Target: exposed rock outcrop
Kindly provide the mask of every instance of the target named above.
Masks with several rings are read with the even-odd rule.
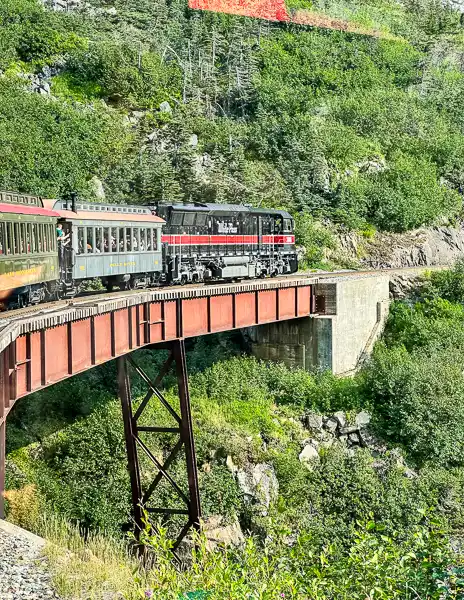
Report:
[[[337,235],[338,249],[330,253],[337,259],[340,255],[348,261],[358,263],[360,267],[375,268],[392,268],[453,265],[459,258],[464,257],[464,224],[455,227],[445,226],[418,229],[403,234],[383,233],[376,233],[370,240],[358,234],[351,232]]]
[[[220,515],[213,515],[204,521],[203,524],[202,530],[206,537],[208,549],[212,550],[219,546],[240,546],[244,544],[245,538],[239,523],[237,521],[227,524],[224,521],[224,517]]]
[[[279,487],[278,481],[272,465],[265,463],[254,464],[249,464],[244,468],[238,470],[236,475],[238,484],[244,495],[246,501],[255,506],[257,513],[261,516],[267,516],[270,504],[277,499]]]

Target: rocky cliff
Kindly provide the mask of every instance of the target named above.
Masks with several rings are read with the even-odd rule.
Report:
[[[448,226],[439,226],[431,228],[423,228],[400,234],[377,233],[370,239],[356,233],[338,234],[338,249],[331,252],[329,257],[338,262],[344,262],[366,268],[395,268],[421,266],[440,266],[452,265],[460,258],[464,257],[464,222],[454,227]]]

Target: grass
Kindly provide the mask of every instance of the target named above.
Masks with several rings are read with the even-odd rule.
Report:
[[[97,532],[89,532],[85,539],[77,526],[67,523],[64,519],[54,516],[42,517],[38,525],[41,534],[47,541],[45,553],[49,561],[55,589],[62,598],[71,598],[75,600],[100,600],[105,597],[112,598],[115,594],[127,600],[140,599],[140,590],[145,584],[145,574],[134,555],[130,553],[128,544],[124,541],[109,537]]]

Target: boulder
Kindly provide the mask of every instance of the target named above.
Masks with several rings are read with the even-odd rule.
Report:
[[[245,500],[251,504],[256,505],[258,513],[262,516],[267,516],[270,505],[277,499],[279,486],[277,478],[272,465],[265,463],[260,463],[255,465],[249,464],[246,468],[237,470],[237,480],[239,487],[243,493]]]
[[[314,469],[317,464],[319,464],[320,460],[319,454],[316,448],[311,444],[307,444],[299,455],[299,459],[302,464],[310,471]]]
[[[325,429],[334,434],[338,426],[338,422],[336,419],[332,418],[331,418],[327,420],[324,425]]]
[[[192,134],[189,139],[188,145],[192,147],[196,147],[198,144],[198,138],[197,134]]]
[[[364,411],[362,411],[356,415],[355,420],[356,425],[361,429],[361,428],[365,427],[370,423],[371,419],[371,415]]]
[[[168,101],[164,101],[160,104],[159,108],[160,112],[168,113],[172,113],[172,108]]]
[[[236,521],[230,524],[225,524],[223,516],[219,515],[212,515],[202,523],[202,530],[207,540],[207,547],[209,550],[213,550],[219,545],[225,547],[233,546],[238,547],[243,545],[245,541],[244,535],[240,527],[240,524]]]
[[[238,471],[238,468],[234,463],[232,458],[229,454],[226,459],[226,466],[230,472],[234,474]]]
[[[322,429],[323,423],[323,419],[322,415],[315,413],[311,412],[306,415],[305,420],[305,424],[308,429],[317,431],[321,431]]]
[[[358,444],[360,443],[360,439],[358,433],[356,432],[353,432],[348,434],[348,439],[351,444]]]
[[[348,427],[344,427],[340,428],[340,434],[343,435],[347,435],[358,432],[359,429],[358,426],[346,426]]]
[[[404,476],[409,479],[414,479],[418,477],[418,474],[413,470],[407,467],[404,470]]]
[[[338,411],[334,413],[332,418],[336,420],[341,428],[346,426],[346,417],[344,412],[342,411]]]

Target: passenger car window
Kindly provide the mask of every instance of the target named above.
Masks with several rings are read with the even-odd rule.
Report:
[[[85,240],[84,240],[86,252],[89,253],[93,253],[94,249],[94,245],[93,234],[94,228],[92,227],[86,227],[85,230]]]
[[[20,240],[19,225],[18,223],[14,223],[14,244],[13,253],[15,254],[19,254],[20,252]]]
[[[84,231],[85,231],[84,227],[78,227],[78,254],[83,254],[84,252]]]
[[[103,229],[100,227],[96,227],[95,230],[95,252],[100,254],[103,250]]]
[[[117,252],[118,250],[118,232],[116,227],[112,227],[110,231],[110,244],[111,252]]]
[[[142,252],[147,250],[146,235],[146,230],[145,228],[141,228],[140,231],[140,251],[142,251]]]
[[[126,236],[126,250],[129,252],[131,252],[133,247],[132,244],[132,229],[130,228],[125,228]]]
[[[11,255],[12,251],[13,238],[12,229],[12,223],[7,223],[6,226],[6,253]]]

